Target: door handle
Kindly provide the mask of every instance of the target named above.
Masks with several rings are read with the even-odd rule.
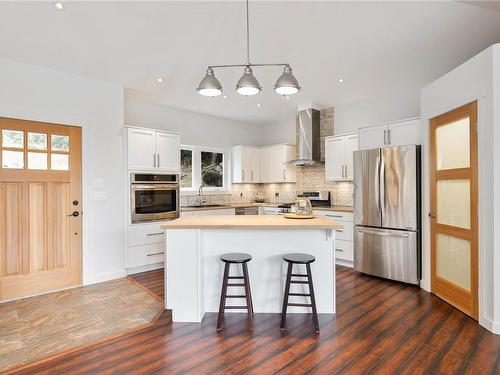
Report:
[[[158,152],[157,157],[157,168],[160,168],[160,155]]]
[[[388,237],[401,238],[408,238],[409,236],[409,234],[408,233],[400,234],[396,234],[384,232],[380,232],[372,230],[358,228],[358,232],[360,233],[377,235],[378,236]]]
[[[77,217],[81,214],[77,211],[74,211],[70,214],[65,215],[68,217],[72,216],[75,217]]]
[[[252,169],[251,174],[251,179],[253,182],[254,178],[254,172]]]

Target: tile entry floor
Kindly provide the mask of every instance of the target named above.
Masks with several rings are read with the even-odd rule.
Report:
[[[135,282],[127,278],[67,290],[0,304],[0,372],[12,368],[29,363],[122,333],[149,323],[164,309],[162,299],[149,293]]]

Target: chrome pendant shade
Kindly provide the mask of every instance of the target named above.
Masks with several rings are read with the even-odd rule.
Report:
[[[240,95],[249,96],[257,94],[262,90],[262,88],[253,73],[252,67],[284,67],[282,75],[278,79],[273,90],[278,94],[286,96],[295,94],[300,91],[300,85],[295,77],[289,64],[282,63],[276,64],[251,64],[249,56],[249,13],[248,0],[246,0],[246,34],[247,60],[246,64],[220,65],[212,65],[208,67],[205,77],[201,80],[197,90],[201,95],[214,97],[222,94],[222,86],[219,81],[215,76],[213,68],[227,68],[244,67],[244,72],[242,76],[239,80],[236,86],[236,90]]]
[[[239,80],[236,87],[236,91],[240,94],[245,96],[249,96],[257,94],[262,90],[258,81],[253,74],[251,67],[247,65],[244,70],[244,74]]]
[[[300,89],[299,83],[295,77],[292,73],[292,68],[288,65],[286,65],[282,74],[277,81],[274,88],[275,92],[281,95],[291,95],[297,93]]]
[[[197,90],[201,95],[213,97],[220,95],[222,92],[222,86],[219,81],[215,76],[213,69],[210,67],[208,67],[205,77],[201,80],[197,89]]]

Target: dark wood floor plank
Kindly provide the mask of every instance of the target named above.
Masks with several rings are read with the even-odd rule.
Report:
[[[320,315],[320,335],[313,332],[310,314],[289,314],[286,331],[279,331],[280,314],[255,314],[255,332],[248,332],[246,314],[226,314],[226,328],[218,334],[215,328],[216,314],[207,314],[201,324],[171,323],[168,312],[151,326],[141,330],[31,367],[16,373],[31,374],[192,374],[233,374],[246,373],[263,374],[279,372],[285,374],[319,373],[366,374],[434,373],[439,374],[500,374],[500,336],[493,335],[471,319],[441,300],[417,288],[361,274],[345,267],[337,266],[337,315]],[[162,299],[164,295],[163,270],[156,270],[129,276]]]

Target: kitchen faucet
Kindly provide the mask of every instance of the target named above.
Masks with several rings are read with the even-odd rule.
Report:
[[[203,185],[200,185],[198,194],[200,198],[200,206],[202,206],[206,203],[206,199],[204,198],[203,191]]]

